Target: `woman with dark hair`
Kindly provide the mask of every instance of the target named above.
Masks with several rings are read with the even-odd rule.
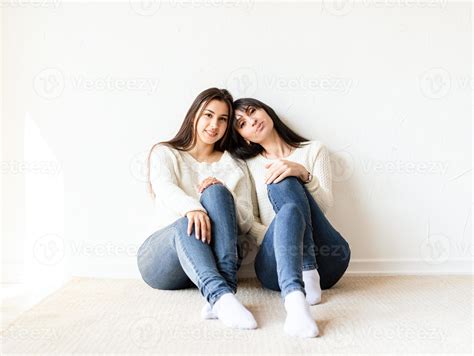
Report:
[[[333,203],[330,162],[328,151],[321,142],[308,140],[294,132],[283,123],[272,108],[258,100],[245,97],[234,102],[234,114],[231,126],[231,142],[229,150],[236,158],[245,159],[255,185],[256,195],[253,200],[258,202],[258,208],[255,212],[256,219],[249,233],[255,237],[259,248],[255,261],[255,269],[257,277],[265,288],[281,292],[287,314],[284,329],[288,334],[303,337],[316,337],[319,333],[317,325],[311,316],[309,306],[317,304],[321,301],[321,289],[328,289],[340,279],[347,269],[350,258],[350,249],[348,244],[326,218],[324,214]]]
[[[197,286],[207,302],[202,311],[203,318],[219,318],[226,326],[243,329],[253,329],[257,327],[254,317],[234,296],[237,289],[237,272],[242,261],[238,235],[248,233],[254,219],[251,211],[250,178],[245,164],[235,159],[222,148],[229,134],[229,124],[233,111],[231,94],[225,89],[210,88],[199,94],[192,104],[176,136],[169,141],[158,143],[151,148],[148,159],[148,186],[155,203],[157,226],[157,231],[147,238],[138,250],[137,257],[138,268],[144,281],[154,289],[174,290]]]

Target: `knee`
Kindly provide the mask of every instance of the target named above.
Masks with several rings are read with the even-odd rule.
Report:
[[[232,195],[228,189],[222,184],[213,184],[205,189],[201,196],[201,200],[205,200],[212,199],[210,200],[221,199],[227,197],[231,197],[232,199]]]
[[[159,277],[159,273],[154,272],[156,273],[151,272],[151,268],[143,261],[139,258],[138,259],[138,268],[141,276],[144,282],[149,286],[154,289],[159,289],[168,290],[170,289],[166,282],[160,278]]]
[[[170,284],[158,279],[150,280],[146,279],[142,276],[143,279],[147,285],[154,289],[161,290],[174,290]]]
[[[267,186],[267,190],[270,192],[278,192],[282,190],[286,190],[291,189],[296,185],[301,185],[300,181],[296,177],[290,176],[277,183],[272,183]]]
[[[145,266],[140,263],[138,265],[141,276],[144,282],[149,286],[154,289],[163,290],[176,290],[184,288],[187,282],[182,273],[175,272],[171,271],[164,271],[159,268],[151,268],[151,266]]]
[[[305,221],[303,213],[298,205],[294,203],[287,203],[282,206],[277,214],[278,216],[288,218],[292,220],[290,221],[300,224],[305,225]]]

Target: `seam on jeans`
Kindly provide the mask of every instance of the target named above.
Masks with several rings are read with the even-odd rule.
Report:
[[[229,199],[226,203],[227,207],[230,212],[230,215],[233,222],[232,227],[232,232],[235,237],[235,243],[233,246],[235,252],[232,263],[236,268],[235,273],[237,273],[240,267],[239,263],[238,248],[238,222],[236,214],[236,208],[237,210],[236,204],[232,195],[228,189],[226,188],[225,194],[227,194]],[[236,276],[235,285],[235,289],[229,286],[231,290],[236,292],[238,280]]]
[[[181,243],[179,235],[179,230],[178,230],[175,225],[173,228],[175,233],[177,234],[176,236],[178,240],[178,243],[181,247],[185,255],[187,260],[191,266],[191,268],[196,276],[197,279],[199,283],[206,292],[206,294],[209,294],[208,291],[207,287],[202,281],[192,261],[189,257],[189,255],[185,247],[184,248],[184,244]]]
[[[317,266],[312,264],[308,265],[304,265],[303,267],[303,271],[307,271],[317,269]]]
[[[234,247],[236,252],[234,258],[233,262],[237,267],[238,263],[238,246],[237,248],[238,240],[238,223],[236,213],[236,209],[237,209],[235,201],[233,196],[228,189],[224,185],[225,191],[224,195],[225,194],[229,200],[225,199],[225,204],[229,212],[233,222],[232,231],[234,236],[237,236],[235,245]]]
[[[236,266],[237,267],[236,272],[236,274],[239,268],[240,268],[239,263],[238,242],[238,222],[236,214],[236,208],[237,210],[236,204],[232,195],[230,196],[231,200],[231,215],[232,219],[235,223],[233,225],[233,235],[236,236],[234,247],[235,249],[235,258],[233,262]]]
[[[280,209],[280,207],[277,202],[276,202],[272,196],[270,185],[267,189],[267,194],[272,205],[273,206],[275,207],[276,211],[276,213],[278,213]]]

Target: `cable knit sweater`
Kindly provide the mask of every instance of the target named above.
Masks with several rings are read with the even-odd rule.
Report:
[[[192,155],[185,151],[180,151],[160,143],[153,149],[150,159],[150,177],[153,190],[155,194],[156,230],[171,224],[178,219],[185,216],[187,212],[197,210],[207,212],[200,202],[201,195],[198,191],[199,184],[206,178],[214,177],[221,181],[233,195],[236,208],[236,212],[239,234],[247,234],[255,220],[252,214],[251,183],[247,167],[244,162],[235,160],[226,150],[219,161],[211,163],[197,161]]]
[[[305,185],[308,190],[315,199],[318,205],[324,213],[333,206],[332,181],[330,159],[327,148],[320,141],[310,141],[308,144],[296,149],[288,156],[283,159],[298,163],[304,166],[313,176],[312,180]],[[267,191],[267,186],[265,183],[265,175],[266,171],[265,164],[276,161],[276,159],[268,159],[260,155],[246,161],[256,190],[252,194],[254,206],[258,203],[258,209],[255,210],[255,221],[250,232],[254,237],[258,245],[262,243],[266,230],[275,216],[272,205],[268,198]]]

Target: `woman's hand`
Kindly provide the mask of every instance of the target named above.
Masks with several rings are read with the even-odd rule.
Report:
[[[207,243],[210,244],[211,240],[211,222],[209,216],[203,211],[198,210],[196,211],[191,211],[186,214],[186,216],[188,219],[188,227],[187,232],[189,237],[192,233],[193,229],[193,224],[194,226],[196,239],[201,239],[203,243]]]
[[[207,188],[211,185],[216,184],[221,184],[223,183],[214,177],[209,177],[205,179],[201,183],[198,189],[199,193],[201,193]]]
[[[264,167],[268,169],[265,176],[265,184],[277,183],[285,178],[291,176],[299,177],[302,181],[306,181],[308,176],[308,172],[304,166],[295,162],[281,159],[271,163],[267,163]]]

